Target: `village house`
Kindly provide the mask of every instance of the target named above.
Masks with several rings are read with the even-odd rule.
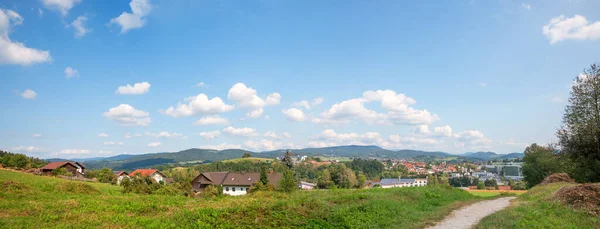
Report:
[[[64,168],[67,172],[73,176],[78,177],[84,177],[85,171],[85,167],[82,163],[78,162],[63,161],[61,162],[52,162],[48,164],[41,168],[40,167],[40,172],[44,175],[53,175],[53,172],[57,169]]]
[[[140,176],[147,176],[153,179],[157,182],[159,183],[166,184],[170,182],[172,180],[168,178],[165,175],[159,171],[155,169],[137,169],[128,175],[131,177]]]
[[[377,183],[373,183],[373,185],[380,184],[378,185],[382,188],[405,187],[409,187],[426,186],[427,184],[427,179],[423,179],[419,178],[415,179],[402,179],[398,178],[400,179],[381,179],[381,181]]]
[[[315,188],[316,186],[316,184],[307,182],[301,181],[299,185],[299,188],[305,190],[311,190]]]
[[[113,171],[113,173],[117,180],[116,183],[118,185],[120,185],[121,181],[125,178],[130,179],[132,178],[130,178],[128,173],[124,171]]]
[[[259,182],[260,178],[260,173],[253,172],[249,173],[241,172],[243,173],[231,172],[205,172],[200,174],[191,181],[193,192],[200,192],[209,185],[216,186],[222,186],[224,194],[235,196],[247,194],[249,190]],[[274,173],[272,172],[267,175],[270,185],[277,187],[282,177],[282,173]]]

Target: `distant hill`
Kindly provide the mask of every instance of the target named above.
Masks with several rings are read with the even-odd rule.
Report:
[[[218,150],[193,148],[177,152],[170,152],[152,153],[137,155],[132,155],[126,154],[102,158],[69,159],[75,161],[83,161],[87,167],[92,169],[106,167],[116,170],[132,170],[138,168],[144,168],[167,164],[176,164],[187,165],[240,158],[246,153],[251,153],[253,157],[268,158],[274,158],[285,154],[287,150],[283,149],[271,151],[255,152],[238,149]],[[375,146],[347,145],[349,146],[339,146],[316,148],[292,149],[293,153],[301,155],[314,156],[346,157],[381,158],[396,158],[400,159],[404,158],[427,157],[459,157],[473,161],[522,157],[522,153],[515,153],[504,155],[498,154],[491,152],[479,152],[467,153],[460,155],[451,154],[444,152],[434,152],[414,150],[390,150]],[[66,159],[53,158],[48,160],[55,161],[61,161]]]
[[[499,154],[492,152],[470,152],[463,154],[463,155],[467,157],[480,159],[483,160],[504,159],[508,159],[523,158],[525,154],[521,153],[500,154]]]

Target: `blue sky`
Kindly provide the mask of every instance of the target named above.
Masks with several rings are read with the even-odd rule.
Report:
[[[595,9],[600,8],[599,1],[426,1],[420,2],[388,1],[192,1],[118,0],[107,4],[103,1],[79,0],[43,0],[39,1],[0,1],[0,104],[3,108],[0,124],[0,148],[41,157],[88,157],[177,151],[192,148],[241,148],[255,151],[354,144],[375,145],[390,149],[436,150],[457,153],[486,150],[502,153],[521,152],[527,144],[552,142],[568,97],[570,83],[583,69],[600,60],[600,18]]]

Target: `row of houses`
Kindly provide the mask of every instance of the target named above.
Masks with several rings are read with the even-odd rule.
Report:
[[[426,186],[427,184],[427,179],[418,178],[416,179],[403,179],[399,178],[397,179],[382,179],[378,182],[372,182],[368,185],[371,187],[375,187],[378,186],[382,188],[406,187],[413,187]]]

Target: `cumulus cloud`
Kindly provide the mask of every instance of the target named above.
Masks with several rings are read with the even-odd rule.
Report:
[[[186,98],[183,100],[189,103],[185,104],[179,103],[176,108],[172,106],[162,112],[165,114],[175,117],[179,117],[188,116],[199,114],[212,114],[228,112],[234,109],[236,107],[232,105],[225,104],[221,98],[215,97],[209,100],[207,95],[203,94],[199,94],[199,95]]]
[[[55,154],[62,155],[72,155],[89,154],[90,152],[91,151],[84,149],[64,149],[60,151]]]
[[[392,143],[398,147],[398,145],[402,147],[413,148],[415,148],[424,145],[433,145],[438,144],[441,142],[439,140],[431,138],[424,137],[406,136],[402,136],[395,134],[397,135],[391,135],[390,134],[389,139]]]
[[[35,99],[37,97],[37,93],[34,91],[30,89],[26,89],[24,92],[20,93],[20,96],[26,99]]]
[[[31,153],[35,153],[44,151],[44,149],[38,147],[32,146],[19,146],[11,148],[11,151],[15,152],[19,152],[23,153],[24,152]]]
[[[264,133],[263,136],[266,137],[274,139],[278,139],[291,138],[291,135],[287,132],[285,132],[280,135],[279,135],[272,131],[268,131]]]
[[[114,145],[117,143],[110,141],[108,142],[104,142],[104,145]]]
[[[522,3],[521,6],[523,8],[527,10],[530,10],[532,6],[531,5],[526,3]]]
[[[152,85],[147,82],[143,82],[139,83],[135,83],[132,87],[129,83],[125,86],[121,86],[114,92],[117,94],[144,94],[148,92],[151,86]]]
[[[451,137],[453,134],[452,128],[450,126],[446,125],[447,126],[435,127],[434,129],[434,133],[438,134],[442,136],[449,137]]]
[[[295,102],[291,104],[291,106],[298,107],[302,107],[308,110],[309,108],[310,110],[310,104],[307,100],[303,100],[301,101]]]
[[[302,110],[295,108],[290,108],[288,109],[283,109],[282,112],[287,119],[291,121],[300,122],[305,120],[306,118],[304,113]]]
[[[278,105],[281,99],[281,95],[275,92],[267,95],[266,99],[263,99],[257,95],[257,91],[252,88],[248,87],[242,83],[237,83],[231,87],[228,93],[228,99],[233,100],[239,107],[247,109],[249,113],[246,113],[246,116],[252,118],[259,118],[263,114],[265,106],[269,106]]]
[[[594,40],[600,38],[600,21],[598,21],[591,23],[583,16],[579,15],[575,15],[574,17],[568,18],[563,15],[561,15],[552,19],[551,19],[547,25],[543,26],[543,33],[552,44],[565,40]]]
[[[280,148],[281,148],[282,144],[278,142],[274,142],[269,140],[263,139],[259,141],[248,141],[244,142],[244,146],[250,149],[258,151],[274,150]]]
[[[313,106],[317,106],[323,103],[324,102],[324,98],[322,97],[317,98],[313,99],[311,103],[312,105]]]
[[[195,122],[196,125],[228,125],[229,123],[229,121],[225,118],[221,117],[217,115],[211,115],[209,116],[204,116],[200,119]]]
[[[398,94],[391,90],[379,90],[375,91],[364,91],[362,98],[349,99],[333,105],[325,112],[321,113],[320,118],[314,118],[312,122],[325,124],[346,123],[356,119],[361,120],[367,123],[405,125],[416,125],[429,124],[438,120],[438,116],[425,110],[419,110],[409,106],[416,103],[415,100],[402,94]],[[387,110],[387,113],[379,113],[374,110],[366,108],[364,104],[378,101],[383,109]]]
[[[231,126],[228,127],[223,129],[222,132],[233,136],[243,136],[247,137],[256,136],[257,134],[255,129],[250,128],[246,127],[242,128],[235,128]]]
[[[37,138],[41,137],[41,134],[36,133],[32,135],[32,137]]]
[[[203,132],[199,133],[200,136],[206,139],[214,139],[220,135],[222,134],[218,131],[212,131],[210,132]]]
[[[163,132],[157,133],[146,132],[145,135],[148,136],[158,138],[171,138],[183,136],[181,133],[174,133],[176,132],[171,133],[166,131],[161,131]]]
[[[19,25],[23,23],[23,19],[19,14],[14,11],[0,8],[0,64],[6,64],[23,65],[23,66],[51,61],[50,53],[49,52],[26,47],[23,43],[11,41],[9,35],[15,25]]]
[[[241,145],[232,144],[222,143],[218,145],[205,145],[200,147],[200,148],[207,149],[221,150],[232,149],[240,149],[241,147]]]
[[[327,129],[318,135],[314,136],[308,144],[311,147],[319,147],[339,145],[377,145],[384,146],[388,145],[386,141],[382,138],[381,133],[375,132],[367,132],[363,134],[351,133],[338,133],[331,129]]]
[[[453,134],[453,136],[458,141],[454,144],[460,148],[465,148],[483,146],[484,146],[492,141],[491,140],[485,137],[483,133],[477,130],[466,130],[468,131],[464,131]]]
[[[148,148],[149,147],[155,148],[160,146],[161,144],[161,142],[152,142],[148,144]]]
[[[414,133],[424,135],[435,137],[452,137],[453,135],[452,129],[449,125],[437,127],[435,127],[432,132],[427,125],[419,125]]]
[[[110,20],[109,24],[115,24],[120,25],[121,29],[120,33],[123,34],[127,32],[132,29],[138,29],[143,27],[146,23],[146,16],[152,11],[152,6],[149,2],[149,0],[133,0],[129,3],[132,13],[124,12],[119,16]]]
[[[98,134],[98,137],[109,137],[109,135],[105,133],[102,133]]]
[[[128,139],[134,137],[140,137],[143,135],[138,133],[132,135],[132,134],[128,132],[128,133],[125,134],[124,138]]]
[[[119,106],[115,107],[109,109],[109,111],[104,113],[103,116],[111,120],[112,120],[121,125],[128,126],[147,126],[151,122],[151,118],[149,117],[149,113],[141,110],[137,110],[131,106],[127,104],[120,104]]]
[[[74,28],[75,32],[74,36],[78,38],[85,36],[85,35],[91,31],[91,29],[85,27],[85,21],[89,20],[84,16],[79,16],[72,22],[68,25],[67,24],[68,29],[69,27]]]
[[[65,68],[64,72],[67,79],[70,78],[74,77],[79,75],[79,74],[78,70],[75,69],[69,66]]]
[[[82,1],[80,0],[42,0],[43,5],[48,9],[58,11],[64,16],[66,16],[67,15],[69,10],[74,7],[74,5],[79,3]]]
[[[198,87],[203,87],[207,85],[203,82],[200,82],[195,85]]]

